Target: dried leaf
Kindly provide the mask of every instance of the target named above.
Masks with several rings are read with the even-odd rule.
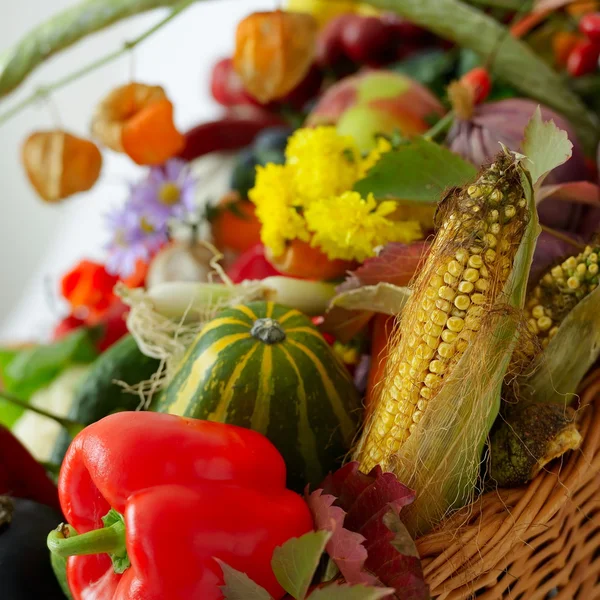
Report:
[[[406,287],[400,287],[387,283],[383,282],[376,285],[368,286],[364,286],[357,289],[342,292],[333,298],[331,304],[331,308],[338,307],[353,311],[366,311],[377,312],[391,315],[395,315],[399,314],[411,293],[410,289]]]
[[[422,600],[429,597],[419,558],[414,553],[413,548],[408,555],[401,554],[394,544],[400,542],[398,535],[400,529],[392,532],[388,526],[390,510],[397,518],[402,508],[414,501],[414,492],[399,482],[392,473],[383,473],[378,466],[367,475],[360,472],[356,462],[351,462],[325,479],[322,489],[310,495],[309,502],[318,525],[334,531],[326,550],[349,583],[378,581],[397,590],[402,600]]]
[[[542,186],[536,195],[536,204],[540,204],[544,200],[549,199],[598,206],[600,205],[600,186],[594,183],[587,181],[576,181],[558,184]]]
[[[430,246],[429,242],[424,241],[412,243],[408,245],[394,242],[386,245],[377,256],[366,260],[364,264],[351,274],[349,280],[339,288],[340,292],[360,285],[374,285],[384,282],[401,287],[408,285],[418,269],[423,264]]]
[[[309,600],[378,600],[382,598],[390,597],[394,592],[392,588],[370,587],[361,585],[353,586],[332,584],[316,590],[310,595]]]
[[[319,531],[317,532],[309,532],[298,538],[293,538],[274,550],[271,564],[274,573],[281,586],[296,600],[304,600],[322,555],[331,536],[328,531]]]
[[[361,331],[367,326],[374,313],[369,311],[364,311],[350,310],[339,307],[334,307],[325,314],[324,319],[319,328],[323,332],[331,334],[339,341],[343,343],[348,343]]]
[[[223,572],[225,585],[220,588],[223,594],[225,600],[272,600],[270,594],[263,588],[250,579],[247,575],[231,567],[219,559],[215,558]]]
[[[533,12],[543,12],[549,10],[556,10],[563,7],[578,1],[579,0],[537,0],[534,5]]]
[[[553,403],[566,406],[571,403],[582,379],[600,355],[600,286],[579,303],[569,314],[560,326],[558,331],[540,357],[537,367],[531,375],[522,379],[520,383],[520,397],[523,401],[539,403]]]
[[[522,146],[522,151],[526,156],[525,165],[531,176],[534,186],[540,186],[546,175],[555,168],[567,162],[572,154],[573,146],[566,132],[557,128],[553,121],[543,122],[540,106],[538,106],[532,118],[527,125]]]
[[[366,197],[370,192],[378,199],[389,198],[415,202],[436,204],[444,191],[449,188],[466,184],[476,176],[477,171],[474,166],[449,150],[435,143],[422,138],[417,138],[393,151],[386,153],[368,173],[366,177],[355,184],[354,189]]]

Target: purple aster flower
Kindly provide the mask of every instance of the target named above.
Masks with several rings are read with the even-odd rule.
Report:
[[[139,214],[131,202],[128,202],[122,209],[111,212],[106,217],[107,223],[112,233],[112,238],[106,249],[109,254],[105,266],[109,273],[125,278],[133,274],[138,260],[148,261],[161,246],[168,241],[168,237],[166,225],[160,228],[153,226],[149,221]]]
[[[194,211],[195,207],[194,197],[195,187],[195,181],[186,162],[176,159],[168,160],[162,167],[155,167],[151,169],[147,178],[133,188],[131,201],[153,226],[160,229],[165,226],[170,219],[174,218],[182,220]]]

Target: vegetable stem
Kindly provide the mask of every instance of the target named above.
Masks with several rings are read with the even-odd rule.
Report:
[[[101,57],[51,84],[39,88],[13,107],[0,115],[0,126],[27,107],[33,104],[40,99],[46,97],[51,93],[112,62],[140,44],[168,23],[196,0],[183,0],[174,6],[167,16],[133,40],[124,43],[122,47]],[[3,86],[2,83],[6,75],[7,66],[3,70],[0,66],[0,97],[7,94],[19,84],[28,73],[23,73],[22,77],[16,79],[14,83]]]
[[[72,528],[65,536],[65,525],[61,525],[47,536],[47,546],[52,553],[64,558],[71,556],[87,555],[104,553],[115,554],[122,554],[126,551],[125,534],[125,523],[121,519],[110,526],[77,535]]]
[[[49,412],[41,408],[33,406],[21,399],[5,391],[0,390],[0,397],[12,404],[20,407],[27,411],[31,411],[41,416],[45,417],[54,421],[66,429],[70,436],[74,437],[85,428],[85,425],[59,416]]]
[[[455,112],[451,110],[426,132],[423,137],[428,140],[433,140],[439,135],[446,132],[452,125],[454,121],[455,117]]]

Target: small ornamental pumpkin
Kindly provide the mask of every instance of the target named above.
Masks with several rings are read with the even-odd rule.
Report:
[[[350,449],[360,420],[361,399],[347,370],[309,318],[297,310],[269,302],[254,302],[225,309],[206,325],[194,342],[171,381],[154,408],[159,411],[194,418],[223,422],[253,429],[267,436],[287,461],[288,487],[301,491],[307,483],[318,486],[326,474],[342,461]]]
[[[315,51],[318,28],[317,22],[310,14],[274,11],[254,13],[239,23],[236,35],[236,47],[234,59],[234,67],[243,80],[246,90],[263,104],[284,96],[295,88],[307,74],[312,63]]]
[[[130,83],[113,90],[98,106],[94,115],[91,127],[93,135],[106,146],[117,152],[124,152],[139,165],[160,165],[180,152],[183,148],[185,141],[183,136],[176,128],[173,121],[173,106],[161,86],[150,86],[139,83]]]
[[[102,163],[102,156],[98,148],[93,142],[75,136],[61,130],[34,132],[27,138],[22,149],[22,160],[29,180],[41,198],[48,202],[57,202],[74,194],[89,190],[96,182],[100,174]]]

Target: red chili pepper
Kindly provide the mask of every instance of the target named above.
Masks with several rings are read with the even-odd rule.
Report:
[[[591,13],[583,16],[580,21],[579,26],[580,31],[593,42],[600,44],[600,11],[595,13]]]
[[[47,475],[43,466],[37,462],[29,452],[13,434],[5,427],[0,424],[0,496],[7,495],[31,500],[51,507],[60,511],[57,488]]]
[[[276,600],[285,595],[270,567],[273,550],[290,538],[299,536],[313,528],[310,512],[301,497],[285,488],[285,465],[281,456],[267,439],[254,431],[224,424],[148,412],[125,412],[112,415],[86,428],[75,438],[64,459],[59,482],[60,499],[67,521],[81,534],[64,537],[59,530],[49,534],[48,545],[59,556],[69,556],[67,578],[75,600],[216,600],[221,599],[222,572],[215,557],[243,572],[266,589]],[[131,563],[122,574],[115,572],[127,555]]]
[[[600,58],[600,44],[587,40],[578,43],[571,52],[567,60],[567,70],[572,77],[579,77],[594,72],[598,67],[598,62]]]
[[[227,270],[227,274],[234,283],[240,283],[245,280],[261,280],[271,276],[281,275],[265,257],[265,248],[260,242],[241,254]]]

